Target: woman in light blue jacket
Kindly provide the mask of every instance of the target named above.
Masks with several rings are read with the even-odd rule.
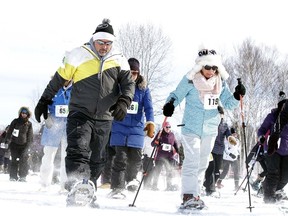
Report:
[[[172,116],[175,107],[179,105],[186,98],[183,120],[182,134],[184,151],[185,158],[183,163],[182,172],[182,189],[181,194],[183,198],[183,202],[179,209],[201,209],[205,207],[204,203],[200,198],[200,188],[203,182],[204,174],[209,162],[209,156],[213,147],[218,130],[218,126],[220,122],[220,116],[217,108],[220,104],[226,109],[232,109],[238,107],[240,96],[245,94],[245,88],[240,82],[235,89],[234,96],[230,91],[226,81],[229,76],[222,63],[221,57],[214,50],[206,49],[200,49],[198,56],[195,61],[196,63],[192,70],[187,73],[182,79],[175,90],[171,92],[163,109],[164,116]]]

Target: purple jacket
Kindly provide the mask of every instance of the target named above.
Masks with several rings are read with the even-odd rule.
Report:
[[[267,115],[259,129],[257,133],[258,137],[263,136],[270,130],[271,131],[275,122],[276,122],[277,114],[277,109],[272,109],[270,113]],[[288,154],[288,124],[286,124],[283,129],[280,135],[280,144],[277,151],[276,151],[279,155],[283,156],[287,156]],[[265,140],[264,148],[264,152],[267,152],[267,143]]]
[[[176,153],[178,153],[178,143],[173,132],[166,133],[164,129],[159,139],[159,147],[157,147],[157,150],[155,156],[155,160],[160,160],[161,158],[165,158],[169,160],[173,160],[173,155]],[[161,132],[159,131],[155,136],[151,144],[152,146],[156,145],[154,143],[157,138],[158,140],[158,134]]]

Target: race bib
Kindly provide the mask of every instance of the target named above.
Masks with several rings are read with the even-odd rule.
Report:
[[[171,151],[172,149],[172,145],[170,144],[163,143],[162,146],[162,150],[165,151]]]
[[[69,112],[68,107],[68,105],[56,105],[55,108],[55,116],[58,117],[67,117]]]
[[[13,136],[18,137],[19,135],[19,129],[14,129],[12,133]]]
[[[131,105],[128,107],[127,112],[129,114],[137,114],[138,110],[138,102],[132,101]]]
[[[1,142],[0,148],[4,149],[8,149],[8,144],[2,143]]]
[[[219,95],[217,94],[218,95],[214,94],[205,94],[204,97],[204,109],[208,110],[213,109],[217,109],[219,100]]]

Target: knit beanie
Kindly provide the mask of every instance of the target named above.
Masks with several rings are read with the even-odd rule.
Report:
[[[105,18],[106,19],[103,19],[102,23],[98,25],[94,33],[93,34],[93,41],[100,39],[104,39],[106,40],[113,41],[115,40],[114,31],[112,25],[110,25],[110,20]]]
[[[200,72],[205,65],[213,66],[217,66],[218,68],[217,70],[221,76],[223,80],[226,80],[229,76],[229,75],[222,63],[222,60],[220,55],[218,55],[214,49],[208,49],[210,48],[203,46],[205,45],[201,45],[199,48],[198,53],[198,57],[196,58],[194,67],[188,72],[187,77],[191,81],[194,77],[196,73]]]
[[[135,58],[130,58],[129,57],[128,62],[130,66],[130,70],[138,71],[140,74],[140,65],[139,61]]]
[[[278,103],[284,100],[285,98],[286,100],[286,94],[282,91],[279,92]]]
[[[171,126],[170,122],[166,122],[168,121],[164,122],[163,127],[171,127]]]

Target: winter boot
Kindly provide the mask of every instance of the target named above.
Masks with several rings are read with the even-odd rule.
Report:
[[[5,167],[4,170],[4,174],[9,174],[9,170],[8,167]]]
[[[27,182],[26,177],[21,177],[17,180],[20,182]]]
[[[252,189],[256,191],[258,191],[260,189],[261,183],[262,182],[264,178],[259,176],[258,176],[256,180],[251,184]]]
[[[167,186],[165,190],[168,191],[175,191],[179,190],[179,187],[175,184],[171,184],[167,185]]]
[[[137,191],[140,183],[137,179],[133,179],[133,180],[127,183],[126,188],[128,191],[133,192]]]
[[[234,191],[237,191],[239,187],[239,180],[234,180]]]
[[[114,188],[107,196],[107,198],[116,199],[125,199],[126,197],[125,190],[121,188]]]
[[[222,181],[221,179],[218,179],[216,183],[216,187],[219,189],[223,188],[224,186],[222,183],[221,185]]]
[[[97,188],[104,189],[110,189],[111,185],[110,183],[105,183],[101,185]]]
[[[275,196],[278,201],[283,200],[288,200],[288,198],[284,190],[283,189],[279,189],[281,190],[277,190],[275,193]]]
[[[0,173],[4,173],[4,165],[0,165]]]
[[[185,210],[200,210],[206,207],[204,202],[201,200],[199,196],[198,197],[194,197],[193,194],[184,194],[183,197],[183,202],[180,207],[180,209]]]

